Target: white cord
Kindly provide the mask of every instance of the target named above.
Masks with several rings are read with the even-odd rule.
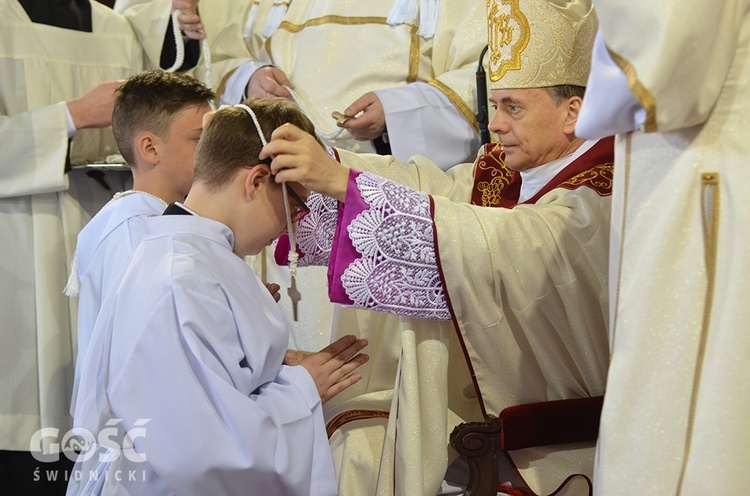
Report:
[[[288,90],[294,100],[303,112],[313,123],[319,137],[324,140],[332,140],[338,137],[345,129],[338,127],[333,132],[327,132],[323,130],[317,121],[316,116],[310,112],[307,106],[298,93],[288,86],[283,86]]]
[[[288,196],[286,182],[282,182],[282,188],[287,228],[290,242],[290,248],[288,256],[290,277],[295,278],[298,264],[298,255],[296,247],[296,232],[293,228],[293,224],[291,220],[291,213]],[[252,109],[246,105],[237,103],[234,107],[242,108],[251,116],[263,146],[267,145],[267,141],[263,133],[259,122],[256,115]]]
[[[165,72],[175,72],[183,65],[185,56],[184,42],[183,41],[178,19],[181,11],[176,9],[172,14],[172,29],[175,42],[176,55],[174,64],[169,68]],[[211,56],[207,38],[201,39],[201,54],[203,59],[204,69],[204,82],[207,87],[211,89]]]
[[[185,53],[184,50],[184,44],[182,40],[182,35],[179,26],[178,16],[180,15],[181,11],[176,9],[172,14],[172,31],[175,42],[176,54],[174,64],[169,68],[164,70],[167,72],[175,72],[183,65]]]

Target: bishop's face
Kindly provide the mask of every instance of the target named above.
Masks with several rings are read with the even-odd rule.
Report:
[[[488,127],[492,132],[496,133],[505,153],[505,164],[509,169],[522,171],[543,165],[559,158],[568,153],[569,139],[564,130],[568,116],[568,106],[564,103],[557,104],[544,88],[528,88],[526,89],[492,89],[490,100],[496,111]]]

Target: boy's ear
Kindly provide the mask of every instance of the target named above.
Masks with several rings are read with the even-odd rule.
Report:
[[[152,132],[141,132],[136,135],[135,140],[135,145],[134,150],[137,157],[147,165],[154,166],[158,164],[159,160],[159,155],[156,143],[157,138]]]
[[[257,165],[249,168],[243,168],[242,173],[244,173],[244,186],[246,199],[253,199],[260,190],[263,185],[268,185],[268,182],[272,180],[270,177],[271,175],[270,169],[266,166],[262,165]]]

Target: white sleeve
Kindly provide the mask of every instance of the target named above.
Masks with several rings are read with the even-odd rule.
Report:
[[[401,87],[375,91],[381,101],[384,109],[388,136],[393,156],[404,162],[416,155],[428,155],[435,158],[435,162],[444,170],[463,162],[475,154],[480,145],[480,138],[477,132],[445,94],[432,85],[422,82],[416,82]]]
[[[127,18],[139,43],[147,56],[151,68],[160,68],[161,53],[168,34],[168,43],[183,43],[183,39],[175,40],[171,32],[167,33],[171,14],[171,0],[116,0],[113,10]]]
[[[611,57],[600,32],[598,32],[595,40],[592,57],[591,70],[588,81],[584,100],[575,129],[577,136],[588,139],[599,139],[604,137],[627,133],[642,128],[646,118],[646,112],[630,90],[627,77]]]
[[[4,198],[60,191],[67,189],[64,171],[69,148],[67,109],[65,101],[57,104],[46,106],[30,112],[25,112],[12,117],[0,115],[0,193],[0,198]]]
[[[148,464],[178,495],[245,495],[250,487],[253,494],[335,494],[335,482],[319,396],[311,377],[304,368],[269,364],[266,357],[282,356],[270,347],[269,329],[239,329],[244,325],[242,316],[234,313],[220,293],[222,288],[210,294],[176,286],[173,293],[162,298],[126,358],[110,365],[113,378],[106,390],[113,414],[120,418],[125,429],[132,429],[138,419],[149,419],[146,436],[140,437],[135,449],[147,457]],[[254,334],[252,346],[240,345],[240,335]],[[126,347],[117,343],[115,338],[112,349]],[[313,490],[322,483],[327,490]]]
[[[262,67],[272,65],[266,62],[254,61],[246,61],[241,64],[231,75],[227,80],[226,85],[220,97],[220,105],[233,105],[239,103],[245,99],[247,85],[250,79],[256,71]]]

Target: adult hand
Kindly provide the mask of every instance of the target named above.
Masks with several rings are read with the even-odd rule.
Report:
[[[288,86],[294,90],[294,87],[289,80],[283,71],[273,66],[264,66],[255,71],[248,82],[246,90],[247,97],[271,98],[278,97],[291,98],[291,94],[284,86]]]
[[[272,133],[270,142],[262,148],[259,157],[262,160],[272,156],[271,169],[277,183],[284,182],[296,182],[308,189],[336,198],[340,201],[344,202],[348,184],[349,170],[330,156],[327,152],[313,136],[291,124],[283,124]]]
[[[359,381],[362,377],[361,373],[353,371],[369,360],[368,355],[359,353],[367,344],[367,340],[359,339],[352,335],[341,338],[319,352],[303,359],[300,364],[308,370],[316,385],[323,404],[342,391]]]
[[[357,116],[339,125],[347,130],[355,139],[360,141],[373,140],[381,136],[386,128],[384,109],[380,100],[374,92],[368,92],[359,98],[354,102],[344,111],[344,115],[349,116]]]
[[[178,17],[178,23],[181,30],[189,39],[199,40],[205,38],[204,26],[201,22],[200,16],[197,10],[198,0],[173,0],[171,11],[180,10]]]
[[[121,86],[125,81],[123,80],[107,81],[96,86],[80,97],[67,101],[67,105],[75,126],[77,130],[91,128],[103,128],[111,125],[111,121],[115,97],[115,90]]]
[[[280,290],[280,285],[275,283],[265,283],[265,286],[273,298],[277,303],[279,302],[281,297]]]

